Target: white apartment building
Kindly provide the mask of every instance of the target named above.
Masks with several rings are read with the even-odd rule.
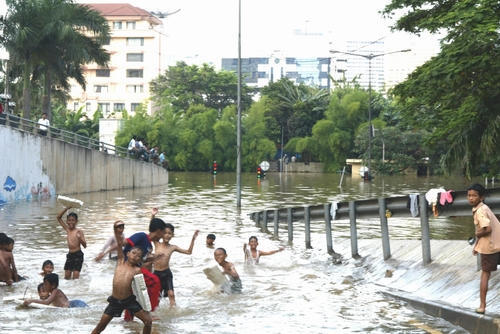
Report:
[[[84,68],[84,72],[87,83],[85,91],[75,82],[71,84],[70,99],[68,107],[71,111],[83,107],[90,118],[97,109],[101,110],[105,118],[121,118],[121,111],[125,110],[132,115],[138,107],[144,104],[151,115],[152,109],[149,99],[149,82],[165,71],[167,63],[162,58],[165,54],[165,37],[162,31],[162,21],[145,10],[125,3],[108,4],[84,4],[101,13],[108,21],[111,29],[111,36],[109,44],[104,47],[110,52],[110,60],[107,67],[102,67],[95,64],[87,64]]]

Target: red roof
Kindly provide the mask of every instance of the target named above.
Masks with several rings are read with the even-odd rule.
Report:
[[[161,24],[161,21],[149,12],[145,10],[131,5],[127,3],[94,3],[90,4],[81,4],[99,12],[102,16],[107,17],[127,16],[128,17],[136,16],[150,20],[158,24]]]

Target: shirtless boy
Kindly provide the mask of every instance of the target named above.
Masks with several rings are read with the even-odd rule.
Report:
[[[67,308],[70,306],[70,302],[64,293],[58,288],[59,280],[58,275],[54,273],[50,273],[45,276],[43,282],[43,291],[49,294],[47,298],[43,299],[27,299],[23,302],[26,306],[32,303],[37,303],[41,304]]]
[[[11,244],[13,247],[13,239],[5,235],[0,238],[0,282],[6,282],[7,285],[11,285],[19,280],[17,273],[17,269],[16,269],[12,251]]]
[[[113,317],[120,317],[124,309],[126,309],[143,321],[144,325],[143,333],[150,333],[152,328],[152,319],[148,311],[143,310],[133,294],[131,285],[135,275],[142,273],[139,266],[142,260],[143,252],[140,247],[133,246],[127,253],[126,260],[122,248],[123,244],[123,240],[120,236],[119,230],[115,226],[115,236],[118,244],[117,253],[118,258],[113,281],[112,295],[107,300],[109,303],[102,316],[100,321],[91,334],[101,333],[106,327]]]
[[[79,278],[84,259],[84,255],[80,246],[86,247],[87,246],[83,231],[77,228],[78,218],[76,213],[72,212],[68,214],[66,222],[63,221],[62,216],[70,208],[66,207],[58,214],[57,219],[59,223],[67,233],[67,240],[69,251],[64,268],[65,272],[64,279],[77,279]]]
[[[248,248],[246,242],[243,247],[243,248],[245,256],[245,262],[248,264],[258,264],[259,262],[260,257],[263,256],[271,255],[284,250],[283,246],[276,250],[268,251],[263,251],[257,250],[258,242],[258,240],[256,236],[251,236],[249,239]]]
[[[157,258],[153,263],[154,269],[153,273],[159,277],[164,297],[168,295],[170,306],[175,306],[175,297],[173,283],[173,276],[169,266],[170,259],[173,252],[177,252],[190,255],[193,249],[195,240],[199,232],[197,229],[194,233],[190,245],[188,249],[183,249],[175,245],[169,243],[174,235],[174,226],[167,222],[165,233],[163,236],[163,242],[158,241],[154,242],[155,250],[155,255],[164,255]]]
[[[242,284],[238,274],[236,271],[233,263],[226,261],[227,255],[227,251],[223,248],[217,248],[214,253],[214,258],[219,265],[223,268],[223,273],[229,276],[230,280],[231,288],[231,293],[241,293],[242,289]]]

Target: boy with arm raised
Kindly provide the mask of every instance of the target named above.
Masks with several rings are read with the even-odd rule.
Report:
[[[132,291],[132,282],[136,274],[141,274],[141,270],[139,266],[142,260],[143,252],[140,247],[132,247],[127,253],[127,258],[125,258],[122,248],[123,246],[123,240],[120,236],[117,227],[114,228],[116,238],[118,245],[117,252],[118,258],[114,276],[112,294],[108,299],[109,304],[105,310],[100,321],[91,334],[101,333],[106,327],[113,317],[120,317],[124,309],[126,309],[143,321],[144,325],[143,333],[150,333],[152,326],[152,319],[150,313],[143,310]]]
[[[80,246],[86,247],[87,246],[84,234],[82,230],[76,228],[78,221],[78,217],[76,213],[72,212],[67,215],[66,223],[63,221],[62,217],[69,207],[66,207],[58,214],[57,219],[59,223],[67,233],[67,241],[69,250],[64,268],[65,272],[64,279],[77,279],[79,278],[84,259],[84,255]]]

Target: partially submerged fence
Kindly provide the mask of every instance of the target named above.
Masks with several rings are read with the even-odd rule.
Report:
[[[409,217],[420,217],[423,262],[426,264],[431,262],[429,216],[433,214],[432,207],[427,201],[424,193],[419,193],[418,198],[418,215],[413,216],[408,206],[409,200],[409,195],[403,196],[343,202],[335,203],[336,207],[334,220],[340,220],[349,219],[350,223],[351,255],[355,257],[359,256],[358,251],[357,218],[380,218],[380,228],[384,260],[391,258],[388,217],[402,218]],[[311,221],[322,220],[325,225],[327,252],[334,255],[332,233],[332,203],[318,205],[272,209],[251,213],[250,218],[265,232],[269,232],[268,227],[269,222],[273,222],[273,233],[276,238],[279,234],[279,222],[287,222],[288,242],[293,242],[293,234],[294,222],[304,221],[305,241],[306,248],[311,248]],[[456,191],[454,195],[453,203],[438,207],[440,216],[471,216],[472,214],[466,191]],[[487,190],[485,203],[495,212],[500,212],[500,187]]]
[[[124,157],[128,157],[128,152],[127,148],[113,145],[85,136],[50,126],[44,126],[48,129],[45,131],[40,130],[40,126],[37,122],[7,113],[2,113],[0,116],[0,124],[26,132],[34,134],[42,134],[49,138],[51,138],[69,143],[90,149],[100,150],[107,153],[114,154]]]

